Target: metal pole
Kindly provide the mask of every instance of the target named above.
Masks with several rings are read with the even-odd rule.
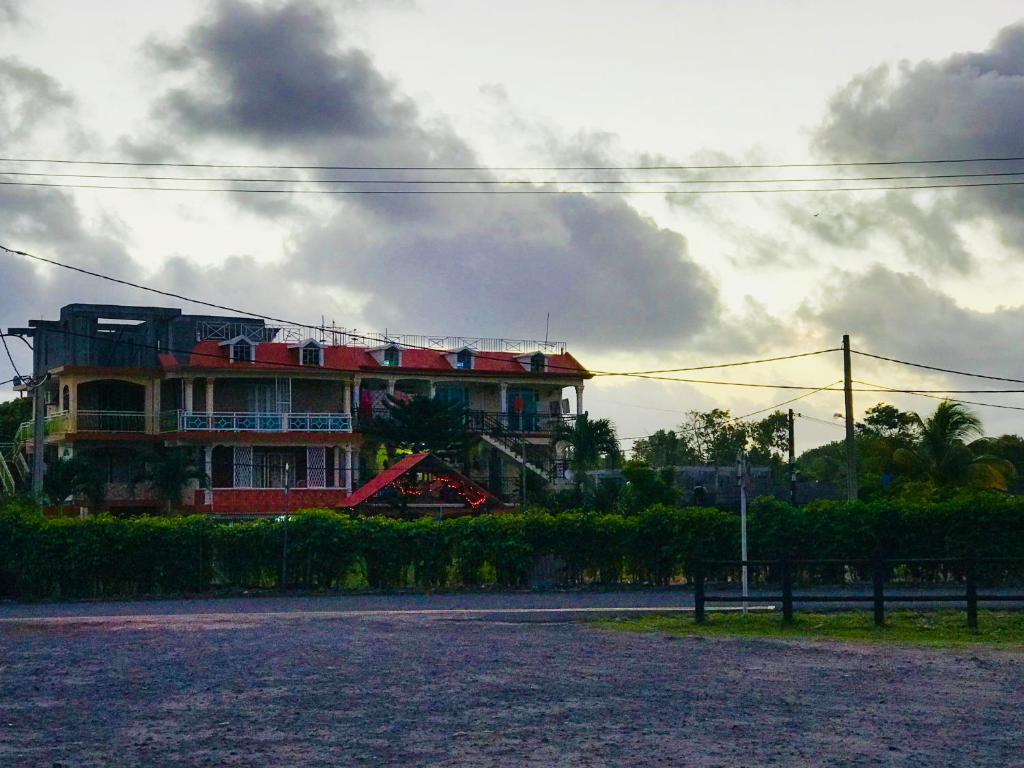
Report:
[[[795,432],[794,413],[793,409],[789,409],[788,414],[788,453],[790,480],[790,502],[795,505],[797,502],[797,495],[795,453]]]
[[[285,505],[283,527],[282,569],[281,584],[281,590],[286,589],[287,583],[287,562],[288,540],[288,513],[289,509],[288,500],[288,495],[290,484],[289,476],[290,468],[290,463],[285,461],[284,470],[284,487]]]
[[[521,507],[524,512],[526,508],[527,469],[526,464],[527,460],[526,455],[526,448],[525,425],[522,437],[522,457],[521,480]]]
[[[43,391],[43,385],[46,381],[45,377],[34,382],[33,393],[33,408],[34,412],[32,482],[32,494],[37,501],[41,501],[43,492],[43,481],[45,469],[44,458],[45,428],[45,395]]]
[[[850,340],[849,334],[844,334],[842,338],[844,369],[845,426],[846,432],[845,440],[847,459],[847,479],[848,501],[857,501],[858,495],[857,460],[854,426]]]
[[[737,456],[737,472],[740,495],[741,529],[741,558],[742,562],[741,569],[742,595],[743,599],[742,606],[743,614],[747,613],[748,584],[747,545],[747,507],[746,484],[746,465],[745,456],[741,448]]]

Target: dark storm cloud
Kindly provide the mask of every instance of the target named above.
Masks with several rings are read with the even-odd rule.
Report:
[[[1024,24],[1003,28],[987,51],[952,55],[944,60],[875,67],[853,79],[830,100],[827,117],[814,136],[814,147],[826,158],[843,161],[1024,156]],[[974,189],[945,193],[933,211],[923,210],[907,192],[887,194],[884,204],[853,202],[852,212],[833,234],[856,239],[860,232],[912,231],[913,248],[906,248],[910,257],[936,266],[945,265],[964,272],[970,262],[954,230],[955,223],[988,217],[996,222],[1006,243],[1024,251],[1024,227],[1019,219],[1024,206],[1024,192],[1019,187]],[[943,173],[1020,170],[1024,165],[982,164],[927,166],[894,166],[881,175],[905,173]],[[830,233],[820,228],[818,233],[830,240]]]
[[[996,375],[1019,376],[1024,359],[1019,342],[1020,330],[1024,322],[1024,307],[1000,308],[990,312],[983,312],[959,306],[952,297],[930,286],[919,276],[892,271],[881,266],[876,266],[863,275],[838,274],[825,291],[818,307],[806,310],[808,317],[825,330],[831,340],[838,340],[843,333],[850,332],[856,347],[879,354],[946,367],[987,372]],[[874,365],[859,358],[858,365]]]
[[[180,47],[156,44],[152,49],[157,58],[173,69],[195,68],[208,78],[203,88],[174,89],[161,103],[189,131],[249,137],[267,143],[340,135],[374,138],[407,124],[416,117],[413,105],[395,96],[392,85],[379,73],[366,53],[354,49],[338,50],[335,43],[338,32],[327,10],[307,3],[291,3],[280,7],[256,6],[234,0],[225,0],[218,5],[214,19],[193,29],[186,44]]]
[[[661,228],[619,199],[548,196],[380,196],[349,197],[334,202],[320,227],[297,226],[286,274],[315,286],[354,289],[370,297],[363,314],[373,324],[412,331],[539,336],[549,310],[554,331],[578,344],[650,347],[691,339],[720,319],[716,287],[689,255],[684,236]],[[332,18],[322,7],[305,3],[254,5],[228,0],[220,3],[178,43],[156,42],[149,51],[179,83],[157,99],[154,114],[194,146],[236,146],[239,142],[315,164],[386,165],[475,165],[474,150],[446,124],[427,119],[377,68],[365,52],[341,46]],[[317,301],[315,288],[304,293],[306,303]]]

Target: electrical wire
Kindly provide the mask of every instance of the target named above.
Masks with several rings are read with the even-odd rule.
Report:
[[[1024,407],[989,403],[955,398],[943,397],[926,393],[922,391],[893,389],[883,385],[875,384],[861,380],[853,380],[857,383],[876,388],[871,390],[856,390],[866,392],[883,392],[909,394],[925,397],[942,401],[943,400],[965,404],[996,408],[1000,409],[1020,411],[1024,411]]]
[[[795,416],[807,420],[813,421],[818,423],[845,430],[845,425],[811,416],[800,413],[795,413]]]
[[[0,342],[2,342],[7,357],[17,377],[21,379],[21,374],[9,349],[6,339],[6,334],[0,334]]]
[[[179,176],[69,173],[0,170],[2,176],[140,181],[209,182],[257,184],[282,183],[288,184],[413,185],[623,185],[631,184],[646,185],[696,185],[749,183],[754,184],[832,183],[853,182],[1010,177],[1024,176],[1024,171],[1006,171],[934,174],[914,174],[871,176],[800,177],[790,178],[688,179],[455,179],[393,179],[341,178],[325,179],[309,178],[198,176]]]
[[[851,350],[851,352],[861,356],[928,370],[983,379],[1016,383],[1024,383],[1024,379],[1020,379],[990,375],[944,368],[879,355],[855,350]]]
[[[988,157],[915,159],[863,161],[789,163],[749,163],[689,165],[669,164],[650,164],[615,166],[580,165],[530,166],[470,166],[466,165],[422,166],[316,165],[246,164],[160,162],[60,159],[48,158],[0,158],[0,162],[115,166],[233,169],[333,170],[350,170],[490,171],[503,170],[536,171],[564,170],[613,171],[646,170],[693,170],[837,167],[960,164],[983,162],[1011,162],[1024,161],[1024,156],[994,156]]]
[[[844,192],[956,189],[991,187],[1014,187],[1024,185],[1024,181],[1001,181],[952,184],[927,184],[864,186],[713,189],[690,190],[666,189],[655,190],[645,189],[585,189],[577,190],[544,188],[520,189],[388,189],[318,189],[211,187],[176,187],[86,184],[43,182],[0,181],[0,186],[76,189],[162,192],[317,195],[340,196],[377,195],[443,195],[468,196],[547,195],[668,195],[675,196]]]
[[[831,389],[842,382],[842,379],[801,395],[793,398],[759,410],[733,418],[729,421],[734,421],[741,420],[770,411],[800,400],[823,391],[837,391]]]
[[[250,317],[326,333],[329,329],[323,325],[313,325],[257,313],[225,305],[210,302],[126,280],[8,247],[0,243],[0,250],[103,280],[191,303]],[[838,348],[829,349],[752,361],[733,362],[684,368],[670,369],[675,372],[737,366],[791,359],[828,353]],[[586,371],[596,376],[640,376],[644,372],[614,371]],[[570,371],[579,375],[580,369],[569,366],[561,366],[550,362],[545,366],[549,369]],[[345,331],[345,335],[375,343],[379,341],[368,335]],[[475,357],[507,362],[508,358],[474,352]],[[436,349],[420,345],[401,345],[409,348],[436,351]],[[168,350],[163,351],[174,351],[184,354],[189,354],[187,350]]]
[[[680,368],[660,369],[622,373],[605,373],[597,374],[602,376],[619,375],[645,376],[656,374],[693,371],[750,365],[788,360],[824,354],[841,350],[840,346],[827,349],[754,360],[704,365]]]

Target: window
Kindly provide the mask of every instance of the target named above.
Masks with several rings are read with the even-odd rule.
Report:
[[[322,366],[323,362],[323,350],[315,344],[310,344],[300,349],[300,363],[304,366]]]
[[[543,373],[546,367],[546,357],[541,353],[536,353],[530,357],[530,372]]]
[[[383,357],[383,365],[389,367],[398,367],[400,364],[400,349],[397,347],[389,347],[384,350]]]
[[[230,353],[230,360],[237,362],[241,361],[248,362],[252,362],[254,358],[254,345],[247,341],[243,340],[239,340],[230,345],[229,349]]]
[[[456,368],[464,370],[470,370],[473,366],[473,358],[472,351],[467,349],[459,351],[456,357]]]

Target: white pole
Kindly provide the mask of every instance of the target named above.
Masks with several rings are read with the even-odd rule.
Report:
[[[748,588],[747,541],[747,507],[746,482],[746,461],[742,450],[738,452],[737,463],[738,482],[740,494],[741,528],[741,559],[743,563],[741,567],[742,595],[743,599],[742,606],[743,613],[746,614],[748,606],[747,599],[749,595]]]

